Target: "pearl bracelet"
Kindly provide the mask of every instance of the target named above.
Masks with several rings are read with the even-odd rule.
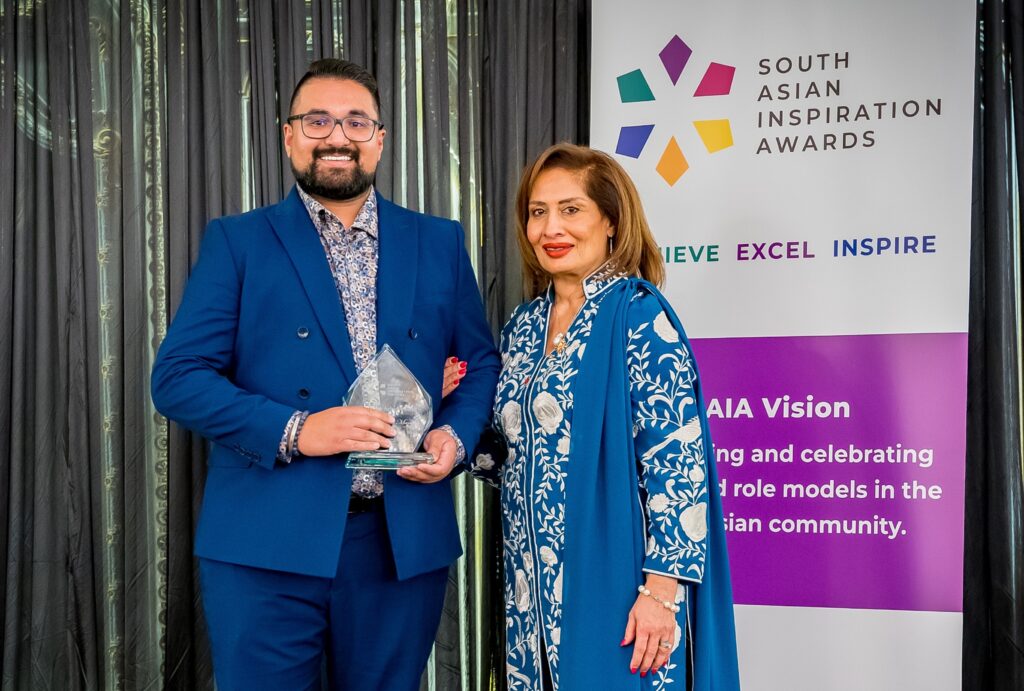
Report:
[[[660,604],[666,609],[674,613],[678,613],[681,610],[679,606],[671,602],[666,601],[653,594],[646,586],[640,585],[638,588],[638,593],[648,597],[650,597]]]

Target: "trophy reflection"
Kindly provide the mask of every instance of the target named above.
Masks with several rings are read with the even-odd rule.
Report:
[[[395,437],[390,440],[390,449],[350,452],[346,461],[346,468],[388,470],[424,463],[434,463],[433,455],[418,450],[433,420],[431,398],[415,376],[402,362],[392,348],[385,344],[369,364],[364,368],[350,388],[345,401],[346,405],[368,407],[386,412],[394,418]]]

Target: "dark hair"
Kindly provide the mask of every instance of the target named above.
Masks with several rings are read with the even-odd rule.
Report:
[[[306,72],[296,85],[293,91],[290,103],[290,113],[294,108],[294,104],[300,89],[309,80],[315,78],[331,78],[354,81],[368,90],[373,97],[379,118],[381,111],[380,97],[377,83],[373,75],[360,65],[349,61],[333,58],[324,58],[311,63]]]
[[[550,282],[550,276],[543,270],[527,237],[530,195],[538,178],[543,172],[553,169],[561,169],[578,177],[582,187],[614,229],[614,248],[609,258],[610,264],[626,275],[641,277],[660,287],[664,280],[665,271],[662,256],[648,224],[636,186],[621,165],[606,153],[587,147],[561,142],[546,149],[524,172],[520,181],[516,199],[516,217],[517,239],[521,254],[525,293],[531,299],[542,293]]]

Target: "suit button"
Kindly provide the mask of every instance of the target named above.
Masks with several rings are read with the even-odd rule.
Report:
[[[299,327],[296,333],[299,339],[306,339],[309,335],[309,329],[303,326]]]
[[[310,395],[310,394],[309,390],[305,388],[301,388],[298,392],[298,396],[302,399],[308,399]]]
[[[418,338],[418,332],[414,329],[410,328],[408,332],[408,335],[410,339],[414,340]]]

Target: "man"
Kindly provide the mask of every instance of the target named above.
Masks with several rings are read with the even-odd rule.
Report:
[[[315,61],[295,89],[283,134],[297,185],[281,204],[210,222],[182,302],[160,350],[152,375],[153,400],[162,414],[211,440],[209,469],[195,545],[219,691],[315,688],[326,652],[332,688],[357,691],[417,689],[440,618],[448,567],[462,552],[448,477],[475,443],[490,413],[499,364],[458,223],[404,210],[377,195],[372,185],[385,141],[376,82],[363,68],[342,60]],[[392,419],[381,411],[339,405],[357,375],[384,344],[390,345],[432,396],[436,422],[422,445],[437,462],[386,473],[345,469],[346,452],[388,448]],[[441,404],[442,367],[449,352],[465,356],[470,372]]]

